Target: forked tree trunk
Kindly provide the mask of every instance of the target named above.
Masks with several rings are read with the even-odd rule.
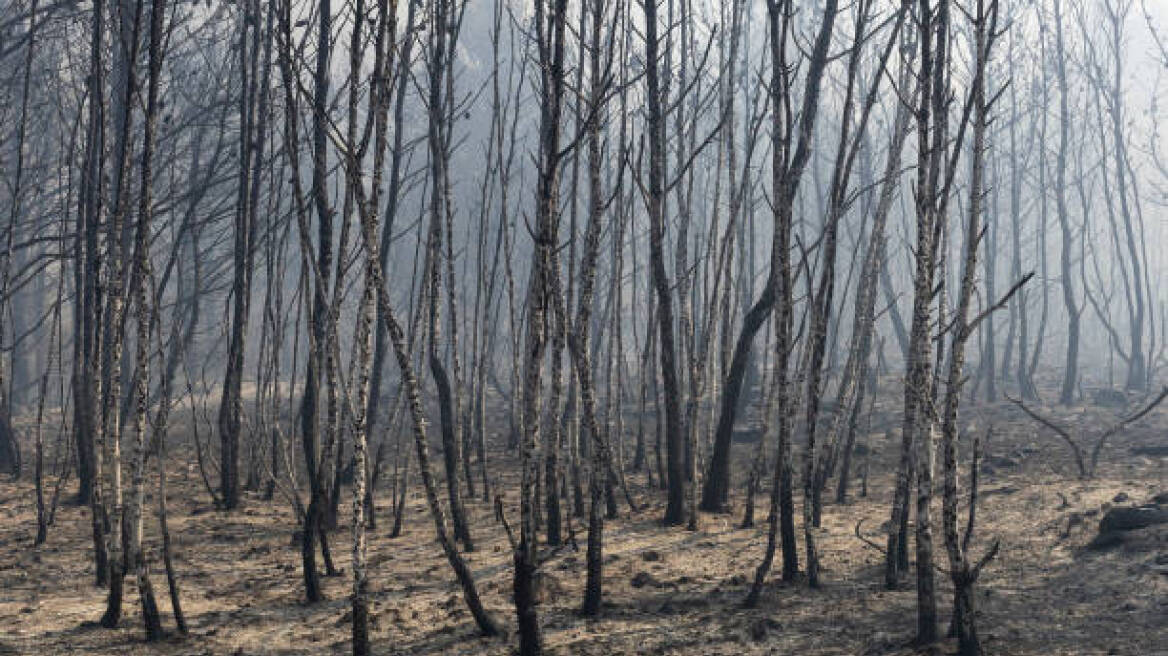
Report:
[[[309,487],[309,502],[304,512],[301,534],[301,556],[306,598],[310,604],[324,599],[316,563],[316,544],[321,532],[325,494],[322,466],[319,415],[321,370],[325,363],[330,317],[326,296],[332,261],[332,209],[328,203],[326,154],[327,138],[327,98],[329,86],[328,61],[331,48],[331,19],[330,0],[323,0],[319,18],[317,55],[313,100],[312,199],[317,217],[317,249],[311,248],[308,223],[309,201],[301,185],[299,157],[288,157],[294,194],[294,206],[302,252],[302,266],[312,272],[302,274],[301,281],[303,293],[312,292],[312,304],[308,312],[308,353],[304,387],[298,414],[303,454]],[[299,117],[293,66],[293,31],[290,2],[282,2],[279,7],[278,57],[285,94],[284,142],[286,152],[297,153],[300,147],[298,136]]]
[[[558,245],[557,237],[560,163],[562,156],[560,140],[563,95],[565,86],[565,37],[567,17],[567,0],[537,0],[535,7],[536,38],[540,65],[540,106],[538,176],[535,204],[534,244],[527,301],[527,320],[523,359],[523,382],[522,407],[523,433],[521,441],[520,539],[514,550],[513,598],[518,626],[520,655],[535,656],[542,653],[542,639],[535,603],[535,587],[537,538],[536,511],[539,504],[535,488],[538,471],[539,434],[542,414],[541,391],[543,360],[546,354],[548,324],[553,320],[559,283],[552,278],[559,276],[553,251]]]
[[[602,512],[603,495],[608,479],[610,448],[606,435],[598,428],[596,395],[590,351],[590,337],[595,282],[605,204],[601,178],[601,125],[604,115],[605,83],[601,67],[604,24],[608,3],[604,0],[593,0],[587,4],[590,45],[589,52],[590,68],[588,106],[589,121],[585,127],[587,144],[588,218],[584,238],[579,283],[578,307],[569,345],[578,384],[580,403],[580,436],[589,443],[588,495],[589,499],[585,589],[581,612],[587,616],[597,616],[600,611],[603,592],[603,541],[604,519]],[[622,120],[622,141],[625,126]]]
[[[220,435],[220,499],[225,510],[236,509],[241,502],[240,455],[242,402],[241,389],[250,308],[251,285],[258,226],[257,213],[266,139],[269,90],[268,59],[260,60],[261,32],[270,35],[270,29],[265,29],[260,18],[261,11],[259,2],[243,2],[242,7],[240,38],[238,44],[241,80],[240,101],[240,152],[236,207],[233,228],[233,247],[232,316],[226,366],[218,416],[218,427]],[[265,43],[270,42],[270,36],[265,36]]]
[[[126,260],[124,234],[130,234],[124,228],[129,209],[127,178],[130,174],[130,132],[132,124],[134,88],[136,84],[136,65],[141,40],[140,31],[144,0],[127,0],[120,5],[120,37],[124,39],[118,60],[119,70],[115,91],[121,94],[115,113],[120,119],[116,127],[115,180],[113,195],[114,204],[107,241],[107,281],[108,299],[103,322],[102,371],[105,393],[101,400],[101,423],[106,452],[108,494],[106,498],[108,522],[105,528],[110,569],[109,588],[106,609],[101,621],[103,628],[115,628],[121,617],[126,564],[121,442],[122,431],[119,408],[122,392],[122,367],[125,336]]]
[[[131,288],[135,289],[137,310],[136,391],[136,410],[134,424],[135,445],[131,471],[131,499],[128,511],[129,540],[126,563],[134,568],[143,616],[147,641],[153,642],[162,638],[161,622],[142,542],[142,517],[147,446],[146,441],[149,394],[148,364],[150,353],[152,310],[149,299],[153,298],[149,283],[151,277],[150,248],[152,213],[152,169],[158,108],[159,78],[164,55],[162,45],[166,5],[165,0],[151,0],[148,60],[147,101],[141,162],[141,185]]]
[[[954,591],[954,624],[961,656],[980,656],[981,648],[976,628],[974,584],[987,559],[975,565],[968,560],[968,547],[974,524],[977,467],[976,442],[971,479],[972,489],[969,520],[964,541],[960,537],[958,526],[957,451],[958,409],[962,384],[966,343],[978,325],[996,309],[1004,306],[1005,298],[971,321],[969,315],[973,300],[979,243],[983,235],[982,221],[985,168],[984,162],[988,129],[987,70],[991,47],[997,36],[997,0],[977,0],[974,21],[976,59],[973,83],[973,131],[969,214],[965,233],[963,268],[950,342],[948,372],[942,414],[943,510],[942,526]]]
[[[931,645],[937,638],[936,604],[933,564],[931,509],[934,450],[934,425],[931,409],[936,390],[931,371],[931,342],[932,306],[935,300],[934,283],[943,231],[948,184],[952,177],[951,166],[945,155],[945,144],[949,141],[948,120],[948,61],[950,0],[939,0],[936,4],[922,3],[921,15],[917,16],[921,91],[917,108],[918,158],[915,207],[916,221],[916,246],[914,250],[914,302],[905,387],[901,465],[897,473],[897,486],[890,525],[888,550],[886,554],[886,584],[895,585],[901,563],[897,558],[903,539],[897,529],[905,520],[909,490],[909,452],[915,442],[920,452],[915,464],[917,491],[916,506],[917,642]]]

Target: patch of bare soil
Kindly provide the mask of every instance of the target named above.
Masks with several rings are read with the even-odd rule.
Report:
[[[875,543],[883,543],[896,445],[874,431],[869,497],[826,508],[820,538],[823,587],[771,583],[758,609],[740,608],[765,545],[765,527],[739,529],[740,515],[704,516],[698,533],[660,526],[660,494],[646,490],[644,475],[630,474],[630,483],[644,508],[606,524],[605,605],[600,619],[587,621],[577,614],[584,581],[584,554],[568,547],[546,555],[540,613],[547,648],[555,654],[892,654],[953,653],[952,640],[921,650],[909,645],[915,628],[915,590],[911,579],[894,592],[883,588],[882,554],[855,538],[856,524]],[[135,588],[128,579],[125,617],[116,631],[94,627],[104,607],[104,592],[94,587],[88,508],[61,507],[46,545],[34,549],[35,499],[30,482],[0,480],[0,654],[141,654],[274,655],[347,653],[348,643],[349,542],[347,528],[333,533],[332,551],[345,576],[324,579],[327,602],[304,605],[294,516],[287,502],[247,497],[245,509],[229,515],[211,510],[189,453],[175,448],[169,477],[171,528],[191,636],[154,645],[144,644]],[[997,429],[987,452],[974,554],[1000,538],[1002,550],[978,582],[979,621],[987,653],[1027,655],[1112,654],[1139,656],[1168,653],[1168,535],[1164,525],[1136,530],[1115,544],[1092,548],[1100,520],[1111,507],[1138,505],[1165,491],[1165,460],[1153,450],[1168,443],[1168,413],[1161,411],[1108,446],[1096,480],[1078,481],[1064,446],[1005,405],[992,408]],[[381,654],[510,654],[515,640],[479,637],[434,538],[433,527],[420,494],[409,500],[403,536],[389,540],[387,510],[369,537],[373,647]],[[478,551],[467,555],[488,609],[514,631],[509,547],[489,505],[468,501]],[[168,611],[155,518],[147,515],[147,537],[160,604]],[[942,617],[949,613],[948,576],[938,571]],[[1084,428],[1105,422],[1090,411],[1077,415]],[[572,519],[576,537],[584,545],[583,521]],[[515,471],[515,463],[495,460],[496,471]],[[947,565],[938,530],[937,564]],[[757,516],[766,517],[765,492]],[[751,447],[735,446],[745,460]]]

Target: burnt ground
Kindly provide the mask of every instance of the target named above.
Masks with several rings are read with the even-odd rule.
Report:
[[[703,516],[699,533],[661,527],[661,494],[645,490],[645,476],[631,473],[628,481],[643,508],[634,514],[622,502],[620,518],[606,525],[605,605],[601,619],[584,620],[575,613],[583,594],[584,556],[568,547],[548,556],[540,617],[551,654],[669,653],[908,654],[954,652],[952,640],[921,650],[909,644],[915,628],[915,590],[911,580],[895,592],[883,589],[882,554],[854,536],[859,521],[866,536],[882,544],[881,525],[887,520],[897,438],[887,441],[881,424],[894,424],[899,401],[892,396],[877,403],[869,497],[826,507],[821,539],[823,587],[771,584],[757,610],[739,607],[765,545],[765,527],[739,529],[742,473],[752,447],[736,444],[735,515]],[[348,651],[348,576],[324,579],[327,602],[304,605],[293,513],[286,498],[267,502],[249,494],[241,511],[228,515],[211,509],[190,448],[173,448],[169,468],[170,523],[191,636],[154,645],[144,644],[134,584],[128,579],[125,617],[116,631],[92,627],[104,608],[104,593],[93,586],[88,509],[61,506],[47,544],[34,549],[35,498],[31,481],[0,481],[0,654],[342,654]],[[1102,516],[1113,506],[1138,505],[1167,489],[1168,408],[1160,408],[1142,423],[1120,434],[1104,451],[1097,478],[1079,481],[1066,445],[1005,403],[966,410],[964,416],[996,427],[987,451],[974,553],[1001,539],[1001,551],[979,582],[980,625],[988,654],[1168,654],[1168,525],[1139,530],[1106,549],[1089,549]],[[388,539],[387,498],[380,499],[380,524],[368,535],[374,651],[383,654],[509,654],[515,640],[479,638],[435,537],[421,494],[416,489],[408,503],[403,536]],[[514,632],[509,547],[488,503],[468,502],[477,551],[467,555],[489,610]],[[1116,410],[1090,406],[1047,410],[1087,439],[1104,428]],[[333,554],[347,575],[350,550],[347,529],[334,533]],[[168,629],[172,625],[160,559],[151,567]],[[146,520],[148,549],[157,554],[157,525],[152,509]],[[938,572],[942,617],[949,613],[949,580]],[[496,472],[514,472],[517,464],[497,455],[490,462]],[[947,565],[939,530],[937,563]],[[585,539],[580,520],[573,520],[581,547]],[[757,517],[767,516],[763,493]]]

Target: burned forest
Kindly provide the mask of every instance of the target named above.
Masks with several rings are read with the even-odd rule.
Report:
[[[1168,136],[1168,3],[1163,0],[0,0],[0,655],[544,654],[1168,655]]]

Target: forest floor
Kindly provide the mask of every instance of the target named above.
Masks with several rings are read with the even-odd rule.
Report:
[[[823,570],[820,589],[772,580],[757,609],[740,608],[765,546],[766,524],[740,529],[742,498],[736,496],[734,515],[703,515],[699,532],[661,527],[661,493],[646,490],[643,474],[630,474],[629,483],[643,508],[632,514],[622,500],[620,518],[606,524],[605,602],[601,618],[587,621],[576,614],[584,584],[584,553],[563,548],[548,559],[540,616],[548,652],[559,654],[949,654],[956,648],[952,640],[926,648],[913,648],[916,594],[911,578],[895,592],[883,588],[882,554],[855,537],[857,522],[868,538],[882,545],[898,444],[887,441],[884,430],[872,431],[871,494],[845,505],[827,504],[819,540]],[[324,579],[326,602],[305,605],[293,511],[286,500],[247,496],[243,509],[230,515],[212,510],[190,453],[176,448],[170,458],[169,492],[170,528],[191,636],[145,645],[133,578],[127,578],[125,613],[116,631],[93,627],[104,607],[104,592],[94,587],[89,510],[73,506],[60,507],[46,545],[34,548],[36,498],[30,481],[0,480],[0,654],[344,654],[349,648],[348,608],[350,544],[347,527],[332,534],[332,551],[345,576]],[[1168,412],[1163,408],[1116,437],[1103,453],[1097,478],[1079,481],[1066,445],[1005,403],[966,411],[964,417],[993,418],[996,430],[986,452],[973,553],[978,556],[996,539],[1002,548],[978,583],[979,622],[987,654],[1115,654],[1137,656],[1168,654],[1168,525],[1139,532],[1138,538],[1107,550],[1088,549],[1104,512],[1112,505],[1137,505],[1167,490],[1164,457],[1136,455],[1139,447],[1168,447]],[[388,491],[382,499],[378,527],[369,534],[373,648],[376,654],[507,654],[515,651],[510,550],[489,503],[469,501],[476,551],[467,555],[488,610],[513,633],[510,639],[478,637],[450,569],[435,542],[433,523],[417,490],[408,502],[403,536],[389,540]],[[1048,409],[1088,441],[1115,417],[1107,409]],[[172,626],[160,558],[151,565],[166,627]],[[940,614],[947,623],[950,599],[948,576],[938,571]],[[157,523],[148,498],[147,545],[157,554]],[[892,398],[877,403],[877,416],[894,423],[898,402]],[[937,563],[948,566],[940,532],[935,530]],[[498,471],[515,472],[516,464],[498,457],[490,464]],[[741,473],[752,446],[735,445]],[[757,518],[766,520],[766,491],[758,497]],[[572,520],[581,549],[585,541],[582,521]]]

